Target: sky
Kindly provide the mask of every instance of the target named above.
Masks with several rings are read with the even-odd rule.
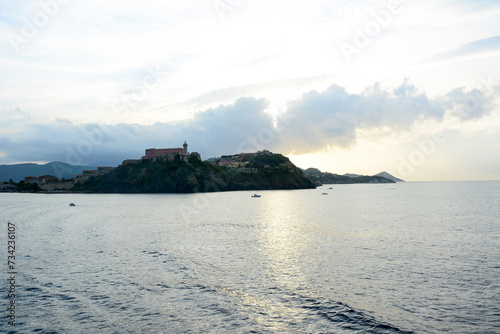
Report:
[[[336,174],[353,173],[371,175],[385,171],[409,181],[500,180],[500,1],[382,0],[343,1],[253,0],[164,0],[128,1],[64,0],[14,1],[0,0],[0,164],[60,161],[74,164],[116,166],[126,159],[140,158],[146,148],[181,147],[184,141],[204,159],[229,154],[267,149],[287,156],[300,168],[313,167]]]

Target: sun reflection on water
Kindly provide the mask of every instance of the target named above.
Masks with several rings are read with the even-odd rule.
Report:
[[[291,193],[281,192],[274,192],[268,194],[262,204],[262,215],[260,221],[262,225],[260,236],[260,240],[261,245],[260,250],[268,260],[268,266],[269,276],[274,278],[279,286],[285,286],[289,288],[297,289],[306,284],[305,274],[301,265],[307,246],[301,232],[303,227],[295,209],[300,207],[299,199]]]

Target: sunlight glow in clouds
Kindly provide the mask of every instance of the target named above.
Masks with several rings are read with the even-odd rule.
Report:
[[[241,149],[265,148],[291,155],[300,167],[316,167],[341,174],[348,172],[371,174],[386,170],[397,175],[402,159],[413,160],[413,173],[401,177],[411,180],[440,179],[500,179],[499,137],[500,129],[499,103],[500,5],[493,1],[322,1],[194,1],[117,1],[49,0],[14,2],[0,1],[0,163],[66,160],[68,146],[76,148],[88,130],[108,123],[110,131],[81,160],[82,164],[103,163],[115,165],[127,158],[140,157],[144,148],[177,146],[185,140],[205,158],[216,155],[237,153]],[[434,134],[448,132],[447,140],[425,153],[418,145]]]

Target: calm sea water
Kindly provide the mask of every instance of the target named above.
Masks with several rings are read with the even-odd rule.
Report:
[[[3,230],[1,239],[4,251],[3,272],[7,273],[7,221],[16,224],[17,326],[7,326],[7,295],[2,293],[2,312],[0,328],[26,333],[359,333],[500,333],[500,182],[430,182],[389,185],[332,185],[313,190],[260,192],[262,198],[251,198],[251,192],[174,195],[55,194],[0,194]]]

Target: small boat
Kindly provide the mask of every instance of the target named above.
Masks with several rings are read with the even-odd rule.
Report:
[[[77,206],[73,203],[70,203],[69,206]]]
[[[332,189],[332,187],[327,188],[330,189]]]
[[[254,194],[250,197],[254,198],[258,198],[262,196],[261,195],[255,194]]]
[[[324,193],[326,192],[322,193],[322,195],[328,195],[328,193]]]

